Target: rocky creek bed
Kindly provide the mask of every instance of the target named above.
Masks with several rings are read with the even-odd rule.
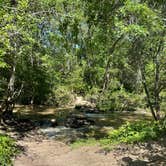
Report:
[[[123,144],[116,146],[113,150],[103,149],[103,147],[95,146],[91,146],[81,147],[77,149],[72,149],[68,144],[78,139],[83,138],[90,138],[88,137],[98,138],[103,137],[107,132],[107,131],[112,129],[117,128],[126,121],[133,121],[136,119],[147,118],[151,118],[143,112],[144,113],[140,113],[135,112],[125,113],[126,112],[120,114],[116,113],[104,114],[106,113],[89,112],[85,112],[71,109],[67,114],[60,110],[60,116],[55,115],[54,109],[45,109],[41,108],[34,113],[30,111],[24,112],[25,113],[23,117],[26,118],[15,124],[18,130],[14,130],[9,134],[17,140],[19,146],[22,147],[22,152],[14,161],[14,166],[70,166],[88,166],[86,165],[95,166],[121,166],[119,165],[126,166],[166,166],[166,140],[155,141],[141,144],[127,145]],[[25,122],[25,119],[30,118],[31,116],[32,122]],[[80,124],[78,126],[70,126],[74,123]],[[55,120],[57,116],[59,119]]]

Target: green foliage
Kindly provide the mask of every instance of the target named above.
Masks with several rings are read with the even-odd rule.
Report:
[[[74,94],[72,94],[72,93],[67,87],[63,86],[59,86],[52,94],[48,100],[47,103],[51,105],[65,106],[66,105],[70,103],[72,103],[72,102],[74,99]]]
[[[92,138],[86,139],[82,139],[78,140],[72,144],[71,143],[71,147],[76,148],[83,146],[95,145],[99,144],[102,146],[110,148],[115,145],[122,143],[126,143],[128,144],[132,143],[145,142],[151,140],[157,140],[165,136],[166,128],[166,120],[165,120],[161,122],[151,121],[142,121],[128,122],[120,127],[120,128],[109,131],[107,136],[104,138],[96,139]]]
[[[166,133],[166,129],[162,123],[157,122],[137,121],[138,122],[131,123],[127,123],[119,128],[119,129],[111,131],[108,136],[108,137],[102,140],[101,141],[102,144],[109,144],[126,143],[132,143],[145,141],[158,139],[159,138]]]
[[[163,125],[166,129],[166,115],[163,120]]]
[[[165,114],[166,116],[166,91],[163,91],[160,95],[161,105],[161,109]]]
[[[99,144],[99,143],[96,139],[90,138],[92,139],[85,139],[87,140],[83,139],[78,140],[70,145],[72,146],[70,147],[74,148],[78,148],[84,146],[93,146],[97,144]]]
[[[83,78],[84,66],[80,67],[81,66],[75,66],[73,70],[68,76],[65,80],[66,87],[67,86],[70,90],[71,91],[72,91],[77,94],[84,94],[86,90],[85,85]]]
[[[133,111],[137,109],[139,107],[143,107],[144,103],[143,100],[143,96],[127,92],[123,89],[118,91],[112,92],[107,91],[100,99],[100,100],[97,105],[98,108],[103,111]]]
[[[83,95],[90,99],[97,101],[100,98],[98,102],[98,108],[105,111],[108,110],[120,111],[127,110],[134,110],[138,107],[144,106],[144,95],[145,87],[141,86],[145,81],[147,87],[152,107],[157,108],[157,104],[161,106],[162,111],[165,107],[165,99],[164,95],[166,75],[165,70],[165,23],[164,19],[165,13],[165,4],[161,2],[156,2],[148,0],[138,1],[125,0],[117,1],[104,0],[100,2],[97,0],[90,1],[86,0],[56,0],[20,0],[15,5],[8,1],[0,1],[0,93],[1,99],[5,98],[13,67],[16,67],[14,85],[14,92],[18,92],[22,84],[24,88],[18,101],[22,104],[54,104],[63,105],[71,102],[73,94]],[[159,73],[159,80],[156,81],[155,73]],[[155,70],[159,63],[159,71]],[[146,77],[143,81],[143,73]],[[124,90],[120,90],[122,86]]]
[[[10,138],[8,136],[0,135],[0,164],[1,166],[12,165],[12,161],[11,158],[18,153],[18,151],[16,147],[15,142]]]

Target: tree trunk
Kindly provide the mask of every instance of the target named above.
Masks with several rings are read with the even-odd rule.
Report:
[[[110,72],[109,72],[111,64],[110,65],[111,61],[111,59],[110,57],[107,63],[107,64],[104,75],[103,81],[103,85],[102,89],[103,93],[107,88],[110,80]]]
[[[109,69],[110,71],[112,57],[110,56],[113,54],[118,43],[122,40],[123,36],[123,35],[119,37],[113,44],[109,50],[109,58],[108,58],[105,70],[104,76],[103,79],[103,83],[102,92],[103,94],[106,89],[107,89],[109,81],[110,81],[110,73]]]
[[[8,84],[7,95],[7,96],[4,102],[6,103],[3,104],[3,108],[2,112],[3,110],[2,117],[5,119],[10,119],[12,118],[12,114],[14,107],[14,102],[15,90],[14,92],[15,77],[16,65],[14,62],[12,69],[12,71],[10,79]]]
[[[142,79],[142,83],[146,94],[147,100],[147,102],[150,108],[150,110],[154,119],[157,121],[158,119],[156,115],[151,101],[149,91],[147,87],[146,80],[146,76],[145,78],[144,72],[145,71],[141,70]]]
[[[160,70],[159,55],[161,50],[162,42],[162,40],[159,44],[159,45],[155,58],[155,106],[156,114],[158,121],[160,118],[160,94],[159,96],[160,91],[160,87],[159,83],[160,79]]]
[[[14,6],[17,4],[17,1],[15,0],[11,0],[10,3],[13,7]]]
[[[159,58],[156,58],[156,64],[155,79],[155,106],[156,114],[158,121],[160,118],[160,103],[159,88],[159,76],[160,78],[159,73],[159,65],[157,61],[159,61],[157,59]]]

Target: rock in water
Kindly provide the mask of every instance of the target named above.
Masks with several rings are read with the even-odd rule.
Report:
[[[85,126],[94,125],[94,121],[90,119],[89,119],[83,115],[73,115],[75,114],[71,115],[67,118],[65,126],[66,125],[68,127],[75,128],[79,128]]]
[[[51,121],[51,127],[56,127],[58,124],[56,119],[51,119],[50,123]]]

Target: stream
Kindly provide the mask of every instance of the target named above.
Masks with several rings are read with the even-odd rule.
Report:
[[[151,116],[146,112],[139,111],[133,112],[106,112],[108,113],[101,112],[103,113],[90,110],[82,110],[71,108],[66,108],[58,109],[54,107],[51,107],[39,106],[35,108],[32,108],[28,106],[20,106],[16,108],[15,112],[17,112],[17,116],[23,117],[29,119],[30,119],[36,123],[36,125],[39,129],[39,131],[50,139],[54,139],[66,142],[66,143],[70,143],[75,141],[79,139],[89,138],[93,138],[98,139],[107,136],[108,131],[119,128],[119,127],[127,121],[129,122],[139,120],[151,119]]]
[[[113,128],[111,127],[106,126],[101,123],[102,120],[108,120],[111,116],[110,114],[106,114],[88,113],[83,113],[78,111],[74,111],[72,114],[67,117],[61,118],[60,125],[58,125],[54,127],[51,126],[51,123],[46,123],[41,126],[40,131],[45,135],[51,139],[64,140],[62,141],[68,142],[72,142],[78,139],[83,138],[92,137],[99,138],[104,136],[102,135],[106,135],[106,132],[111,129]],[[69,121],[69,126],[66,125],[67,121]],[[75,125],[74,127],[71,125]],[[74,116],[74,121],[73,119]],[[70,120],[72,119],[73,121]],[[93,122],[92,124],[90,123]],[[82,125],[81,123],[82,121]]]

